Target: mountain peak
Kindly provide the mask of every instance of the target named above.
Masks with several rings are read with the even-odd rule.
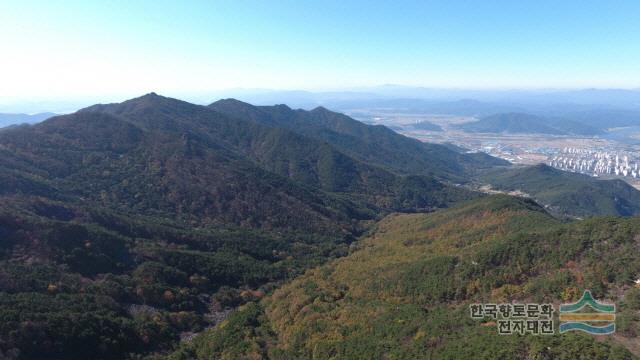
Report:
[[[216,101],[209,105],[210,107],[229,106],[238,106],[249,107],[253,107],[255,106],[250,104],[234,98],[224,98],[226,99],[221,99]]]
[[[145,102],[149,104],[163,102],[185,102],[183,101],[172,98],[163,96],[158,94],[154,92],[151,92],[144,95],[124,101],[120,104],[134,103],[138,103]]]
[[[195,107],[199,106],[184,101],[159,95],[153,91],[144,95],[118,103],[102,104],[98,104],[79,110],[79,112],[95,111],[102,112],[107,112],[119,115],[126,114],[138,111],[145,110],[152,108],[158,108],[167,107],[176,108]]]
[[[265,113],[258,107],[248,103],[232,98],[228,98],[219,100],[209,105],[208,104],[208,108],[219,113],[224,114],[228,116],[234,117],[246,117],[252,120],[257,121],[265,116]]]
[[[292,110],[288,105],[284,104],[277,104],[273,106],[275,108],[281,110],[289,111]]]
[[[320,113],[332,112],[323,106],[318,106],[310,111]]]
[[[164,99],[172,99],[167,97],[160,95],[155,92],[150,92],[148,93],[138,97],[132,98],[128,100],[124,101],[125,102],[135,100],[139,100],[156,101]]]

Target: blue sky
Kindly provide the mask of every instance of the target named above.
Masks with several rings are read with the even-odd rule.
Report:
[[[199,92],[223,88],[330,89],[377,85],[386,83],[451,88],[527,88],[640,87],[640,1],[634,1],[336,1],[141,1],[56,1],[0,0],[0,97],[132,94],[154,91],[165,93]]]

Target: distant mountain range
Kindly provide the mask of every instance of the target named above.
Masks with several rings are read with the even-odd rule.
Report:
[[[602,129],[593,127],[580,122],[561,118],[550,118],[523,113],[502,113],[484,117],[477,121],[460,124],[457,127],[465,131],[471,132],[490,133],[535,134],[568,135],[583,135],[590,136],[599,135],[605,133]]]
[[[434,114],[447,114],[477,116],[483,116],[506,112],[521,112],[550,115],[562,115],[562,113],[595,110],[640,110],[640,89],[577,89],[573,90],[555,89],[526,90],[512,89],[499,90],[447,89],[407,86],[388,84],[387,85],[318,91],[259,89],[246,89],[240,88],[194,93],[172,94],[193,103],[202,104],[210,103],[211,99],[232,98],[258,105],[267,105],[285,103],[294,108],[312,109],[319,106],[341,111],[363,108],[394,111],[402,109]],[[5,100],[1,105],[0,111],[10,113],[28,113],[39,112],[43,109],[65,113],[104,100],[93,96],[60,99],[42,98],[32,98]],[[111,96],[112,101],[119,101],[128,95],[122,95],[119,97]]]
[[[489,116],[516,113],[543,118],[544,127],[551,125],[552,130],[543,128],[538,130],[559,133],[583,135],[596,135],[611,127],[632,126],[640,126],[640,90],[609,89],[559,90],[474,90],[438,89],[393,85],[386,85],[374,87],[359,88],[348,91],[316,92],[294,91],[248,90],[239,89],[229,92],[217,92],[214,96],[225,96],[230,93],[239,99],[258,104],[286,103],[296,107],[311,109],[320,106],[340,111],[355,112],[364,109],[385,113],[409,112],[413,113],[466,116],[483,118]]]
[[[286,103],[293,107],[312,108],[320,105],[341,110],[366,107],[387,108],[421,109],[428,112],[453,111],[488,115],[490,113],[539,110],[558,105],[570,110],[601,108],[615,108],[640,110],[640,89],[585,89],[567,90],[557,89],[523,90],[514,89],[499,90],[445,89],[386,84],[381,86],[363,87],[341,90],[319,92],[303,91],[288,91],[264,89],[232,89],[213,92],[197,96],[199,102],[210,98],[231,97],[261,105],[277,103]],[[490,108],[489,113],[484,112]]]
[[[566,115],[576,122],[599,129],[605,129],[619,127],[640,126],[640,111],[633,110],[611,109],[595,109],[588,111],[584,111],[572,112]]]

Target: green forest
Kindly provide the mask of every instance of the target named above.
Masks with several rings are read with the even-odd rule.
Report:
[[[566,224],[554,219],[533,202],[505,196],[493,196],[430,214],[401,214],[388,216],[346,256],[309,271],[260,301],[245,305],[216,329],[210,330],[169,357],[170,359],[213,358],[333,359],[338,358],[383,359],[433,358],[442,359],[505,359],[518,358],[551,359],[633,359],[640,328],[640,288],[631,285],[640,271],[640,262],[634,254],[638,246],[639,221],[634,218],[597,218],[579,223]],[[468,304],[476,302],[546,302],[554,304],[577,300],[581,289],[591,289],[597,298],[614,300],[618,305],[617,334],[600,340],[588,335],[575,333],[549,336],[499,335],[490,319],[480,323],[470,318]]]

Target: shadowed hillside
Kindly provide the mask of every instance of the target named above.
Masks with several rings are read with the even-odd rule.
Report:
[[[618,215],[627,216],[640,214],[640,192],[622,180],[601,180],[585,175],[558,170],[543,164],[540,165],[490,172],[480,177],[482,181],[489,183],[494,187],[501,190],[512,191],[519,190],[530,195],[553,212],[560,215],[566,215],[582,217],[596,215]]]

